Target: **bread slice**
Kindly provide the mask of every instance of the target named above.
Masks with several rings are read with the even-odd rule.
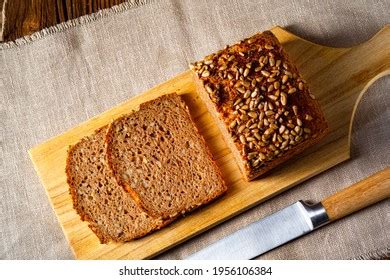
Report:
[[[104,139],[107,127],[103,127],[90,136],[82,139],[80,142],[70,148],[66,166],[66,173],[74,208],[78,213],[83,221],[88,221],[91,229],[98,237],[102,243],[106,243],[110,241],[127,241],[141,237],[154,230],[159,228],[169,222],[152,218],[139,208],[130,196],[117,184],[110,171],[105,164],[104,151]]]
[[[184,213],[207,203],[226,192],[226,186],[216,164],[191,118],[188,108],[180,97],[175,94],[168,94],[140,105],[140,109],[132,114],[126,115],[112,122],[107,132],[106,139],[106,154],[108,164],[119,184],[123,186],[133,197],[136,202],[149,214],[154,217],[171,218]]]
[[[240,168],[246,180],[252,180],[316,143],[328,132],[328,127],[319,104],[309,90],[307,85],[277,39],[269,30],[253,36],[206,57],[202,60],[191,65],[199,94],[216,121]]]

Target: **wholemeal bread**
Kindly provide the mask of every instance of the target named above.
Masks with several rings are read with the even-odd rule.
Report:
[[[107,132],[106,139],[106,150],[107,162],[119,184],[132,195],[133,199],[149,214],[156,218],[160,217],[164,219],[177,216],[209,202],[222,194],[226,191],[226,186],[215,163],[212,159],[203,139],[198,132],[192,120],[188,109],[183,100],[177,94],[169,94],[145,103],[141,105],[139,110],[113,121]]]
[[[297,68],[293,65],[275,36],[271,32],[267,31],[255,35],[236,44],[208,56],[203,60],[191,65],[199,93],[216,121],[240,168],[246,180],[251,180],[259,176],[319,141],[328,132],[328,127],[320,107],[313,94],[310,93],[307,85],[298,72]]]
[[[152,218],[139,208],[132,198],[116,182],[111,173],[105,164],[104,151],[104,139],[107,127],[98,130],[92,135],[83,139],[78,143],[70,148],[67,161],[66,172],[74,207],[83,220],[89,222],[89,226],[98,237],[102,243],[106,243],[110,241],[127,241],[141,237],[152,231],[161,227],[169,222],[158,219]]]

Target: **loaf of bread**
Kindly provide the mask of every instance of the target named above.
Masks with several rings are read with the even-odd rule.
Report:
[[[104,141],[107,127],[103,127],[90,136],[82,139],[81,141],[69,149],[66,170],[67,178],[74,207],[80,216],[82,220],[89,222],[89,226],[98,237],[102,243],[106,243],[110,241],[127,241],[144,236],[144,235],[163,226],[169,222],[153,218],[140,209],[130,196],[118,184],[105,164],[104,147]]]
[[[226,191],[226,187],[219,170],[210,153],[202,137],[198,132],[191,118],[188,108],[180,97],[175,94],[169,94],[140,105],[140,110],[114,120],[109,127],[106,136],[106,150],[107,162],[117,181],[133,198],[136,203],[146,212],[155,218],[170,219],[207,203],[218,197]]]
[[[246,180],[251,180],[259,176],[319,141],[329,130],[323,114],[318,103],[310,92],[306,83],[290,60],[275,36],[269,30],[255,35],[215,53],[207,56],[202,60],[191,65],[199,94],[206,104],[210,112],[214,117]]]

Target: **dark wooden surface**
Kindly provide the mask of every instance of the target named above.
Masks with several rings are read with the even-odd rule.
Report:
[[[23,36],[31,34],[44,28],[55,25],[62,22],[95,12],[101,9],[108,8],[126,1],[124,0],[7,0],[5,6],[5,21],[3,31],[3,41],[11,41]],[[2,6],[1,4],[4,0],[0,0],[0,10]]]

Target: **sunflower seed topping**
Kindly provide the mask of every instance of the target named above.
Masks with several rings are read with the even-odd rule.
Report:
[[[249,116],[252,118],[256,119],[258,116],[259,115],[255,112],[249,112],[248,115]]]
[[[263,76],[268,77],[270,76],[270,73],[268,71],[262,70],[261,73]]]
[[[307,114],[305,116],[305,120],[311,121],[312,119],[313,121],[313,117]]]
[[[287,95],[283,92],[282,91],[280,99],[283,106],[286,106],[287,104]]]
[[[293,110],[293,111],[295,115],[298,115],[298,107],[295,105],[292,106]]]
[[[207,70],[206,70],[202,72],[201,76],[204,77],[209,77],[210,76],[210,72]]]
[[[246,90],[245,89],[244,87],[239,87],[238,89],[237,87],[237,91],[241,92],[240,93],[244,94]]]
[[[247,77],[250,71],[250,69],[248,68],[246,68],[243,73],[243,76],[246,77]]]
[[[233,129],[237,124],[237,120],[236,119],[234,120],[230,123],[229,127]]]
[[[296,92],[296,88],[294,87],[293,87],[288,90],[288,94],[291,94]]]
[[[305,113],[298,102],[300,96],[309,94],[310,98],[315,99],[313,95],[304,90],[306,82],[299,76],[280,52],[279,48],[270,43],[266,43],[262,40],[257,40],[259,34],[240,42],[239,52],[233,47],[227,47],[223,50],[214,54],[207,56],[204,60],[190,64],[190,68],[194,71],[202,82],[205,90],[221,115],[226,120],[226,127],[241,153],[246,160],[249,167],[255,170],[264,166],[270,161],[283,155],[299,143],[317,135],[310,123],[316,117]]]
[[[212,87],[211,89],[210,85],[206,84],[205,87],[206,91],[210,94],[214,93],[213,92]]]

